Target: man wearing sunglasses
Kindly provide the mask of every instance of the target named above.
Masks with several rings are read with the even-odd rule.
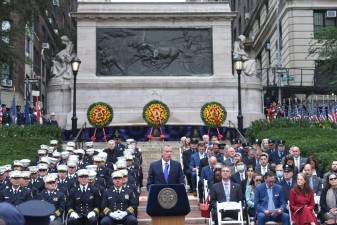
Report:
[[[56,179],[57,181],[57,176],[53,174],[48,174],[48,175],[44,177],[45,189],[38,195],[37,199],[45,201],[50,203],[53,204],[56,210],[55,211],[50,217],[50,221],[53,222],[53,225],[61,225],[62,223],[62,216],[64,212],[65,208],[65,197],[64,193],[57,189],[57,184]]]

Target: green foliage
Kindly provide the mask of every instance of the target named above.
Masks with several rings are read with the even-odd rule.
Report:
[[[29,126],[23,127],[14,126],[4,127],[0,128],[0,165],[10,163],[14,160],[21,159],[25,158],[34,159],[41,144],[49,144],[50,139],[56,139],[60,141],[62,136],[61,129],[55,126],[50,126],[33,125]]]
[[[319,71],[316,71],[320,74],[323,74],[323,77],[328,78],[329,85],[333,85],[337,84],[337,27],[331,26],[320,29],[320,32],[316,33],[312,43],[309,49],[309,56],[317,57],[322,60],[319,66]]]
[[[267,121],[263,120],[254,121],[247,131],[248,137],[253,140],[257,138],[259,139],[268,138],[275,140],[281,139],[286,141],[286,144],[288,148],[293,145],[299,146],[302,152],[306,156],[314,156],[318,161],[320,167],[325,169],[330,168],[331,162],[332,160],[337,159],[337,132],[336,125],[328,121],[324,121],[323,123],[310,123],[310,121],[304,120],[298,120],[278,119],[268,123]]]

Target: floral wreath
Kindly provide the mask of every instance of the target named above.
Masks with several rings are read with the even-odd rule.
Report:
[[[102,128],[106,127],[112,121],[113,115],[113,111],[111,106],[103,102],[98,102],[90,105],[87,111],[87,118],[90,124],[95,127]]]
[[[200,114],[202,119],[206,126],[213,128],[217,128],[221,126],[224,122],[226,118],[227,114],[227,113],[225,109],[220,103],[216,102],[211,102],[204,104],[201,110]]]
[[[152,100],[144,106],[143,111],[143,117],[146,122],[150,125],[155,126],[160,126],[166,124],[169,119],[170,115],[170,111],[167,105],[164,103],[160,101],[156,100]]]

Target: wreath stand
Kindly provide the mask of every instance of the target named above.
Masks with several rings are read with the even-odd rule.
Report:
[[[96,138],[97,130],[99,128],[95,127],[94,133],[92,137],[91,135],[91,139],[94,143],[95,141],[96,143],[97,137]],[[105,142],[107,142],[107,136],[105,130],[105,128],[102,128],[103,132],[103,136],[102,140]]]
[[[221,141],[223,137],[223,136],[220,132],[218,127],[216,128],[215,128],[217,132],[217,137],[219,141]],[[211,127],[209,127],[208,130],[208,135],[210,138],[210,131]]]
[[[165,139],[165,135],[161,126],[157,127],[159,126],[152,126],[148,135],[147,134],[148,141],[164,141]],[[156,135],[158,132],[158,127],[160,134],[158,138]],[[155,138],[154,136],[155,134]]]

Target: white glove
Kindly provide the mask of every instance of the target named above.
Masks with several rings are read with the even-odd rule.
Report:
[[[127,212],[125,211],[117,211],[118,215],[117,216],[117,220],[122,220],[127,214]]]
[[[79,216],[76,212],[72,212],[70,215],[70,218],[78,219],[79,217]]]
[[[95,212],[93,211],[92,211],[88,213],[87,218],[89,219],[96,216]]]
[[[117,220],[117,212],[110,212],[109,215],[111,218]]]
[[[50,215],[50,222],[54,221],[56,217],[54,216],[56,215]]]

